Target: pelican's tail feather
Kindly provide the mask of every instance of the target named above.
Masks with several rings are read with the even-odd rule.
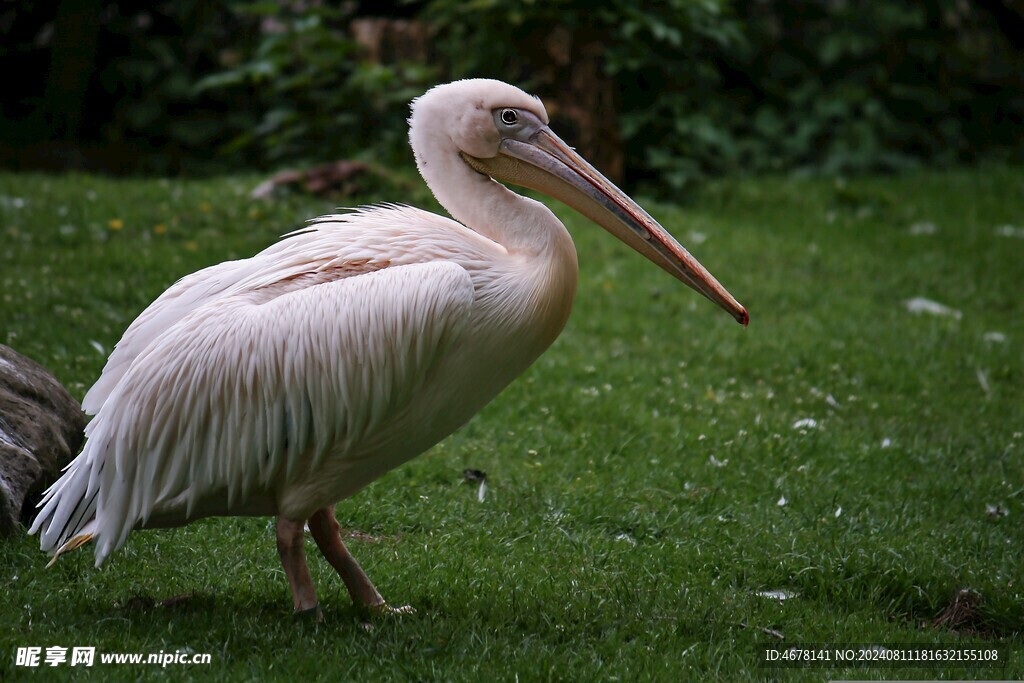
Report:
[[[29,530],[30,534],[39,533],[41,549],[57,556],[81,545],[86,541],[75,541],[86,534],[90,539],[97,532],[97,504],[98,482],[91,474],[91,469],[83,457],[79,456],[66,469],[62,477],[47,490],[39,504],[41,509]]]
[[[93,540],[96,523],[96,519],[91,519],[88,523],[84,525],[79,533],[67,541],[54,552],[46,568],[52,567],[57,561],[61,555],[76,549],[88,543]]]

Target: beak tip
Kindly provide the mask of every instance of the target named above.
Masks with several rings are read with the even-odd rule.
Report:
[[[739,311],[735,317],[737,321],[746,328],[749,323],[749,315],[746,310],[746,309],[741,307]]]

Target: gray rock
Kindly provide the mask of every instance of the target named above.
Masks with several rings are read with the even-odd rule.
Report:
[[[16,533],[19,521],[27,525],[34,516],[36,504],[45,488],[58,478],[62,469],[78,451],[84,438],[83,431],[87,420],[78,403],[48,371],[37,363],[5,346],[0,344],[0,537]]]

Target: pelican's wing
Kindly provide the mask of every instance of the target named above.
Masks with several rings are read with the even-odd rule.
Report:
[[[466,237],[467,231],[455,221],[410,207],[393,205],[365,208],[346,214],[320,217],[307,227],[292,233],[251,258],[220,263],[181,278],[144,310],[127,329],[109,357],[99,378],[84,396],[82,407],[88,414],[97,414],[136,358],[173,326],[192,312],[225,297],[257,290],[265,293],[287,291],[311,284],[350,277],[382,268],[427,260],[443,260],[447,253],[465,253],[466,243],[445,243],[451,235]],[[380,249],[367,246],[367,234],[375,235],[373,243],[389,245],[387,260],[382,261]],[[417,242],[417,250],[403,248],[418,237],[429,237]],[[483,245],[471,242],[478,250]]]
[[[95,536],[97,565],[124,543],[131,530],[171,500],[189,508],[211,495],[225,495],[224,513],[256,491],[272,491],[300,476],[309,477],[328,450],[337,453],[382,433],[399,416],[464,327],[474,301],[473,283],[465,269],[449,261],[392,267],[274,294],[250,291],[217,298],[182,317],[137,355],[89,426],[86,446],[62,478],[48,491],[32,530],[43,529],[41,544],[48,551],[60,547],[95,517],[88,531]]]
[[[219,297],[254,270],[255,263],[253,259],[220,263],[183,277],[166,290],[138,316],[128,328],[108,358],[101,375],[85,395],[82,404],[83,409],[87,414],[95,415],[138,355],[163,333],[182,318],[208,302]]]

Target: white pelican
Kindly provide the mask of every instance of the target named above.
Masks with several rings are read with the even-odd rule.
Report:
[[[176,526],[214,515],[277,515],[277,547],[291,588],[295,612],[320,612],[303,549],[304,523],[358,606],[383,609],[386,603],[342,542],[333,507],[387,471],[431,447],[465,423],[528,366],[557,338],[569,315],[577,283],[577,255],[568,232],[547,206],[512,192],[496,180],[539,190],[567,203],[745,324],[747,311],[656,221],[551,132],[543,103],[514,87],[494,80],[464,80],[433,88],[412,103],[410,138],[419,171],[435,196],[455,220],[406,206],[379,206],[320,218],[249,259],[221,263],[180,279],[129,326],[82,405],[93,417],[84,449],[45,495],[30,533],[41,532],[41,547],[55,556],[93,540],[97,568],[138,528]]]

